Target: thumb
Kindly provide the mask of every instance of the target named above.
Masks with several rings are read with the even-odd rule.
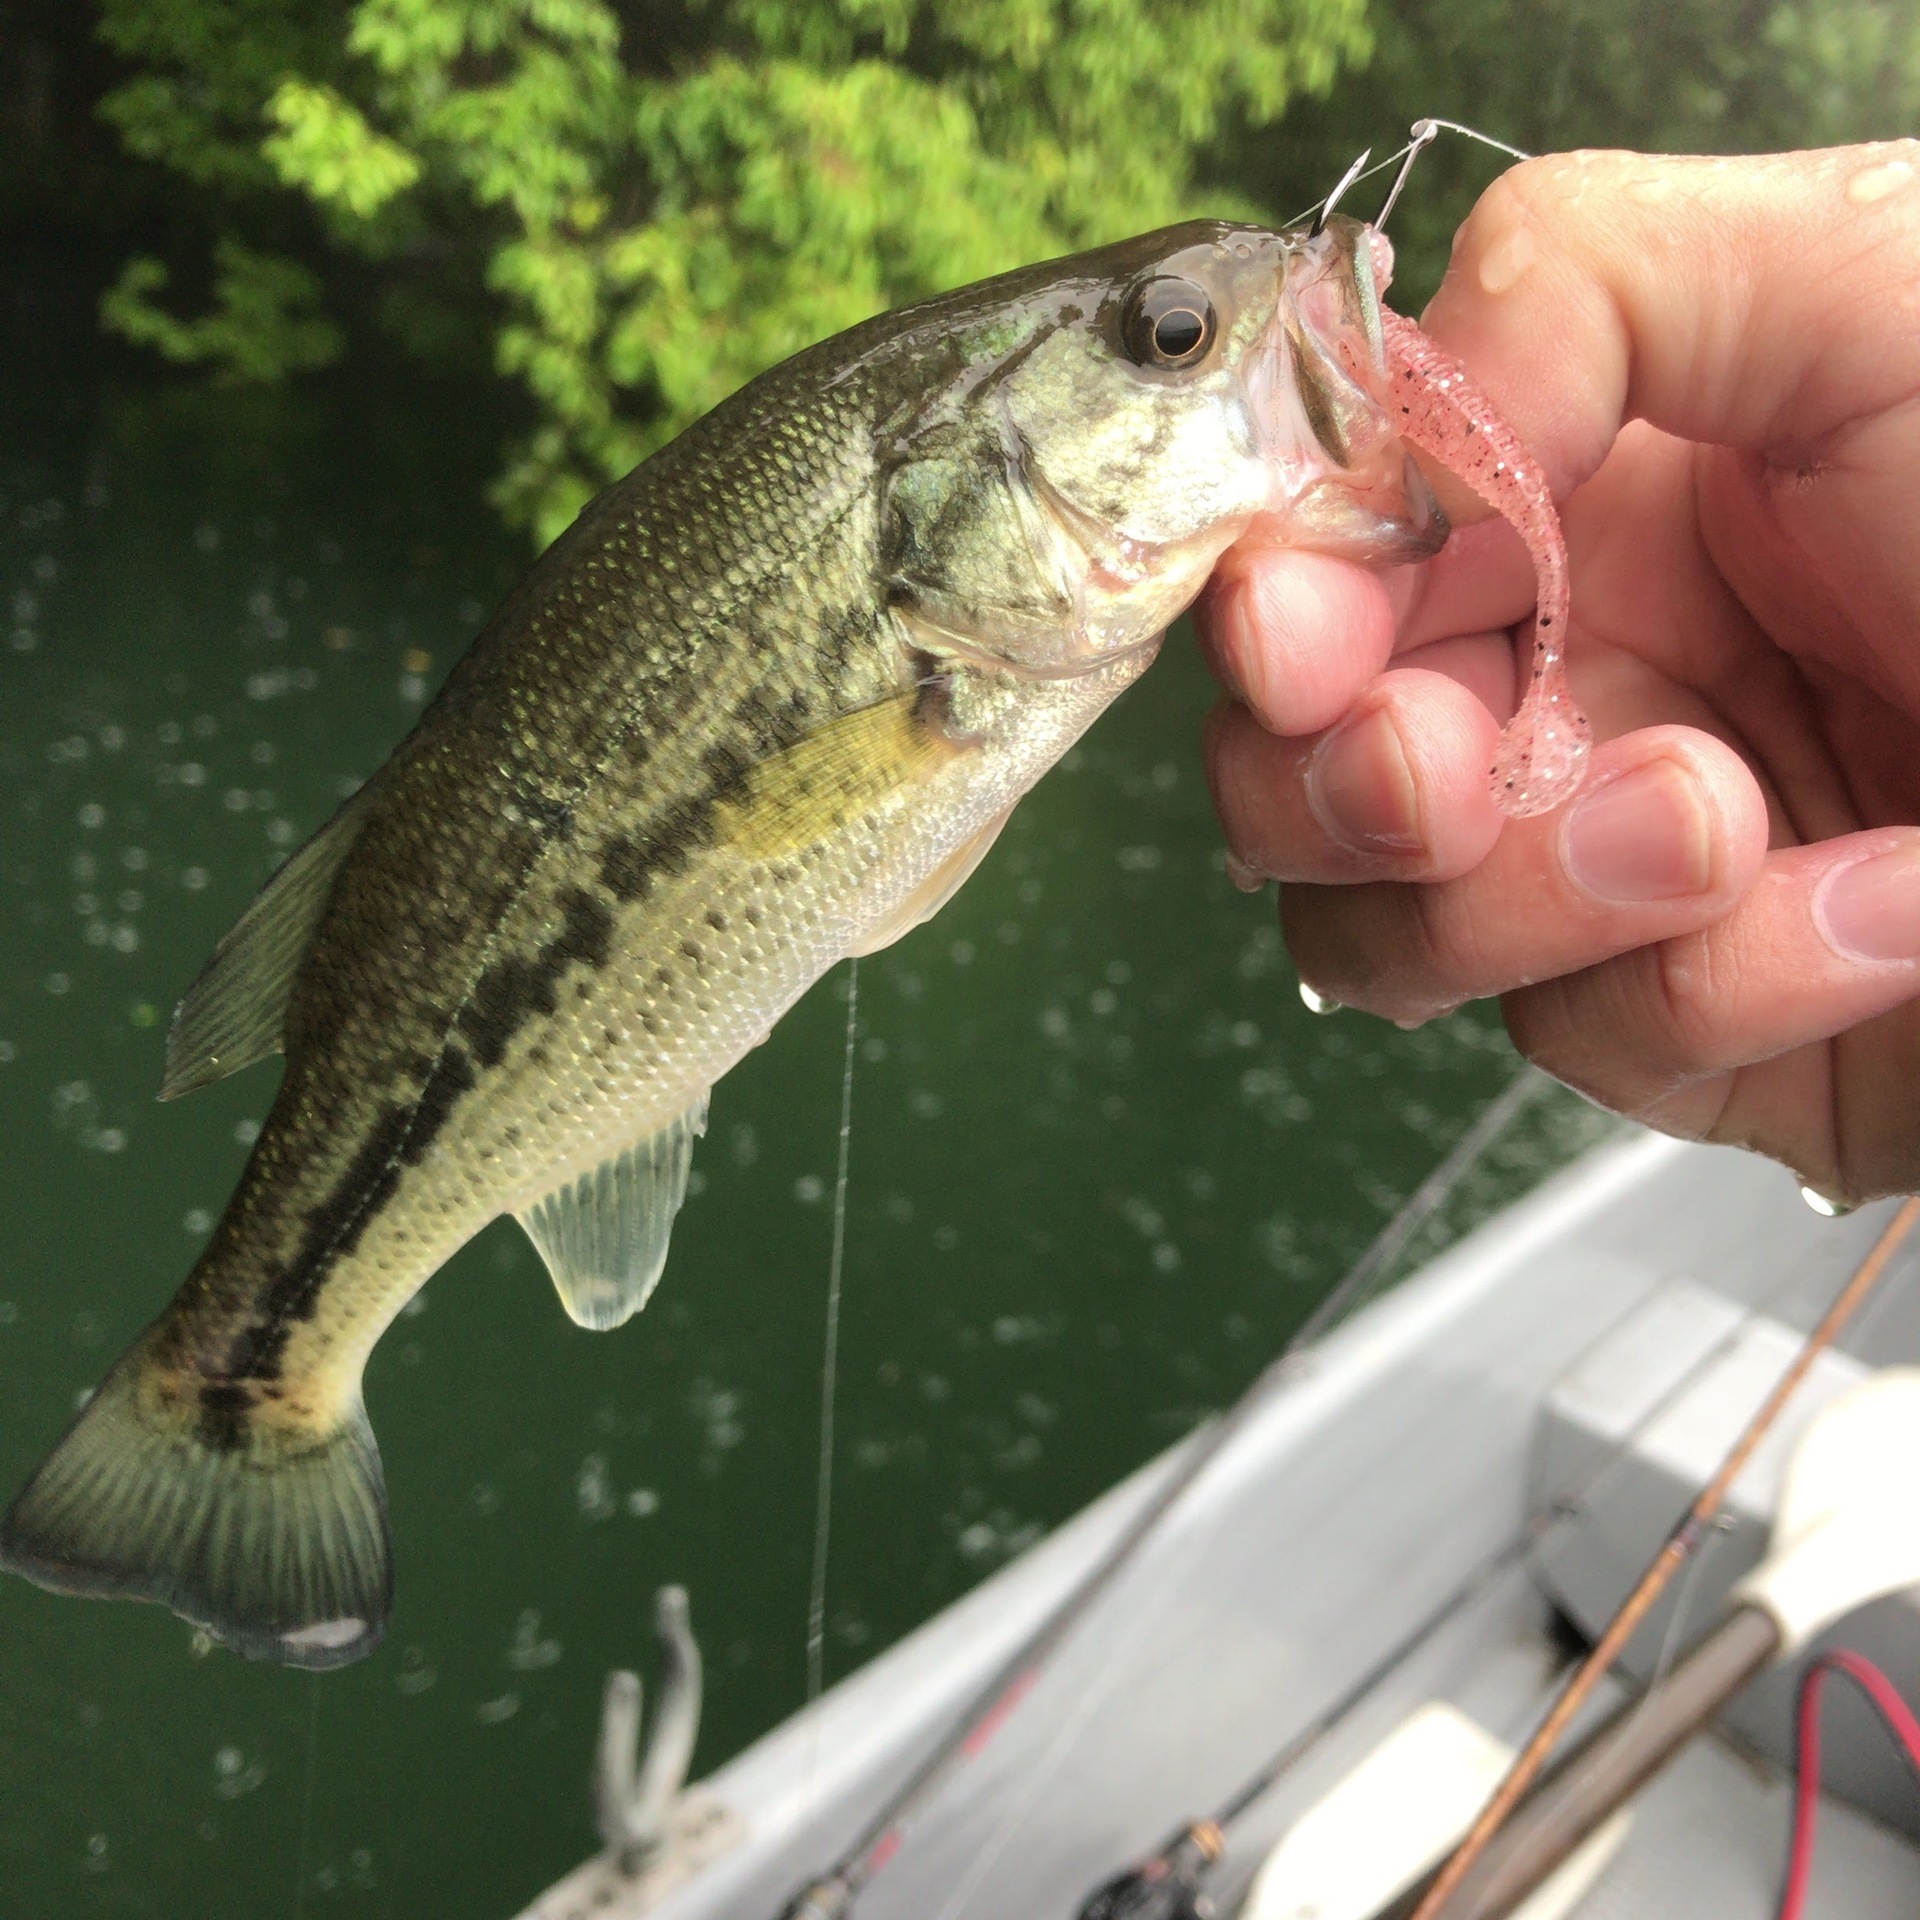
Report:
[[[1849,424],[1898,404],[1920,389],[1920,330],[1911,323],[1920,276],[1920,140],[1738,160],[1588,151],[1536,160],[1510,170],[1486,192],[1456,238],[1452,263],[1423,323],[1490,386],[1563,495],[1596,471],[1622,423],[1635,417],[1689,440],[1804,459]]]
[[[1731,160],[1594,152],[1552,157],[1514,168],[1487,192],[1457,237],[1451,268],[1426,317],[1429,330],[1465,360],[1496,397],[1562,497],[1593,474],[1630,418],[1715,450],[1697,466],[1699,524],[1712,558],[1748,610],[1786,650],[1866,679],[1920,715],[1920,566],[1912,559],[1911,502],[1920,483],[1920,451],[1910,423],[1920,375],[1920,140]]]

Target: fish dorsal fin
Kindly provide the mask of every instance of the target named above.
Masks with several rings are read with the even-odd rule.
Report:
[[[220,1079],[281,1049],[285,1013],[293,978],[331,893],[332,885],[365,820],[364,790],[352,798],[274,875],[219,945],[177,1008],[168,1036],[166,1066],[159,1098],[170,1099]]]
[[[516,1212],[516,1217],[545,1261],[566,1311],[577,1324],[604,1331],[622,1324],[645,1305],[664,1268],[672,1224],[686,1192],[693,1143],[706,1129],[708,1098],[704,1096],[662,1128]]]
[[[850,952],[856,958],[880,951],[935,916],[970,878],[992,847],[1010,817],[1011,807],[994,816],[985,826],[948,857],[885,918],[874,926]]]

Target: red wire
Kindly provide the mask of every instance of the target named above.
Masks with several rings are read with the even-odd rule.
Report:
[[[1810,1664],[1801,1679],[1797,1703],[1796,1767],[1797,1783],[1791,1848],[1775,1920],[1802,1920],[1811,1871],[1818,1814],[1821,1765],[1820,1708],[1824,1681],[1830,1672],[1842,1673],[1861,1689],[1899,1745],[1910,1767],[1920,1776],[1920,1722],[1879,1667],[1856,1652],[1842,1649],[1823,1654]]]

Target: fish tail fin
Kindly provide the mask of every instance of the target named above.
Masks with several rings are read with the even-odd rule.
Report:
[[[385,1629],[391,1606],[391,1560],[382,1471],[376,1444],[357,1395],[331,1427],[308,1432],[239,1415],[210,1421],[199,1397],[168,1390],[169,1374],[150,1356],[151,1333],[118,1364],[0,1522],[0,1564],[55,1592],[157,1601],[247,1657],[318,1669],[343,1665],[372,1651]]]

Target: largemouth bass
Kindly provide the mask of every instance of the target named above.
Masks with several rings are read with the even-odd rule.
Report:
[[[1401,436],[1421,437],[1389,374],[1377,293],[1385,252],[1370,229],[1336,218],[1308,232],[1200,222],[1002,277],[858,327],[770,370],[594,501],[497,614],[391,759],[267,884],[181,1003],[169,1040],[164,1096],[178,1095],[283,1050],[286,1073],[234,1197],[178,1295],[113,1370],[0,1525],[4,1563],[52,1589],[157,1600],[246,1655],[327,1668],[367,1653],[386,1625],[393,1586],[381,1467],[360,1394],[366,1356],[403,1305],[456,1249],[504,1212],[520,1218],[581,1325],[612,1328],[641,1308],[659,1277],[711,1087],[833,962],[880,948],[935,912],[978,864],[1017,801],[1149,661],[1226,546],[1259,526],[1270,538],[1384,563],[1432,553],[1446,530]]]

